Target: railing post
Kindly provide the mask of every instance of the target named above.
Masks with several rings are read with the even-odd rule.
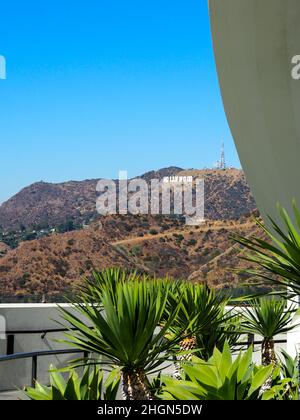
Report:
[[[35,385],[35,383],[37,379],[37,355],[34,355],[32,358],[32,377],[31,379],[32,387],[36,386]]]
[[[7,337],[6,355],[10,355],[14,354],[14,345],[15,335],[13,334],[8,334]]]
[[[254,340],[254,334],[250,333],[248,335],[248,349],[252,344],[253,346]]]

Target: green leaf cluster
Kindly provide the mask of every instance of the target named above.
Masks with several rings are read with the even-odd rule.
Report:
[[[35,387],[29,387],[25,389],[25,393],[31,400],[115,400],[119,386],[120,378],[120,374],[115,370],[110,372],[106,379],[104,379],[104,373],[100,368],[95,366],[92,370],[88,367],[85,368],[81,377],[75,370],[71,370],[68,379],[66,379],[59,373],[55,371],[53,366],[50,366],[50,386],[44,386],[37,382],[36,381]]]
[[[163,377],[164,386],[163,389],[162,399],[195,400],[253,400],[260,399],[260,389],[267,379],[272,373],[272,366],[257,366],[252,363],[252,356],[253,350],[251,346],[246,352],[240,352],[234,360],[229,346],[226,342],[222,353],[216,347],[212,356],[208,361],[201,360],[195,357],[189,365],[189,363],[183,364],[183,370],[185,373],[185,380],[180,381],[167,377]]]

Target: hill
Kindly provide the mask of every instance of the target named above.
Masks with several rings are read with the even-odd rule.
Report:
[[[74,286],[81,281],[82,276],[89,276],[94,268],[101,269],[112,266],[119,266],[138,270],[158,277],[168,275],[178,278],[189,278],[193,281],[207,281],[215,286],[221,287],[229,284],[236,285],[237,281],[234,273],[229,274],[225,271],[230,267],[230,258],[225,257],[232,246],[230,235],[234,232],[249,234],[256,232],[256,227],[252,220],[245,218],[239,221],[217,221],[207,222],[200,226],[191,227],[185,226],[182,222],[168,218],[143,216],[124,216],[126,222],[118,216],[107,216],[100,222],[94,222],[85,229],[61,234],[54,234],[46,238],[21,243],[18,248],[8,251],[0,260],[0,294],[2,298],[6,296],[42,295],[53,296],[70,292]],[[218,258],[222,258],[222,262],[215,274],[210,268],[210,276],[200,274],[199,268],[207,266]]]
[[[205,223],[199,226],[186,226],[183,218],[177,216],[127,215],[99,216],[95,210],[97,180],[72,181],[59,184],[37,183],[25,188],[0,207],[0,264],[0,298],[8,300],[12,297],[39,296],[44,295],[58,297],[70,292],[81,280],[83,276],[90,276],[93,269],[101,269],[112,266],[119,266],[136,270],[160,277],[165,275],[197,281],[205,282],[218,287],[236,286],[241,279],[229,268],[244,264],[237,258],[241,250],[229,239],[232,233],[237,232],[246,235],[256,233],[257,229],[250,215],[255,210],[255,204],[242,170],[237,169],[217,170],[184,170],[175,166],[145,173],[142,178],[148,182],[153,178],[160,179],[166,176],[191,176],[205,180]],[[60,228],[60,224],[67,224],[67,232]]]
[[[96,185],[98,180],[85,180],[83,181],[73,181],[55,184],[40,182],[28,186],[0,206],[0,225],[5,232],[22,231],[29,229],[42,230],[43,228],[56,227],[71,220],[74,226],[79,227],[92,221],[98,216],[96,210]],[[148,181],[155,178],[160,179],[165,176],[182,175],[191,175],[197,178],[205,178],[205,218],[212,220],[222,220],[237,219],[243,215],[249,215],[256,207],[248,185],[242,171],[237,169],[228,169],[223,171],[213,170],[183,170],[177,167],[170,167],[145,173],[140,177]]]

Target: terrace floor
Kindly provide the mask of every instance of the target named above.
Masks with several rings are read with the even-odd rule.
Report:
[[[0,400],[26,400],[28,399],[24,394],[22,391],[16,391],[12,390],[14,391],[8,391],[0,392]]]

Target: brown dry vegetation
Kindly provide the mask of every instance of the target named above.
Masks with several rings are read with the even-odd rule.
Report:
[[[76,223],[82,223],[90,220],[97,216],[96,209],[96,186],[97,180],[88,180],[77,182],[73,181],[57,184],[41,182],[33,184],[25,188],[0,206],[0,225],[5,230],[18,230],[21,226],[25,227],[40,226],[55,226],[71,218]],[[205,178],[205,218],[212,220],[237,219],[243,215],[247,215],[253,211],[256,206],[242,171],[237,169],[228,169],[224,171],[210,170],[192,170],[184,171],[179,168],[171,167],[147,173],[141,176],[146,180],[174,175],[192,175],[196,178]]]
[[[247,235],[257,231],[253,221],[246,219],[242,221],[210,222],[198,227],[190,227],[173,220],[162,218],[150,218],[147,224],[147,217],[130,216],[126,221],[132,229],[128,232],[119,216],[105,218],[101,228],[98,221],[85,229],[63,234],[54,234],[49,237],[21,243],[17,249],[10,251],[0,259],[0,295],[57,294],[62,294],[70,290],[81,281],[83,276],[89,276],[94,268],[101,269],[112,266],[119,266],[142,271],[158,277],[168,275],[177,278],[189,278],[194,281],[207,281],[215,285],[236,284],[237,280],[235,273],[228,274],[227,270],[233,261],[232,254],[227,250],[236,249],[231,242],[230,236],[234,231]]]
[[[208,221],[199,227],[186,226],[183,220],[174,217],[118,215],[99,218],[95,213],[95,180],[57,184],[37,183],[25,189],[0,206],[0,224],[6,229],[19,226],[21,221],[24,226],[30,226],[41,223],[50,226],[71,217],[80,222],[91,216],[96,220],[83,229],[66,233],[57,233],[35,240],[21,242],[16,249],[12,250],[0,243],[0,296],[33,295],[61,295],[69,291],[80,282],[83,276],[89,276],[94,268],[101,269],[111,266],[120,266],[124,268],[136,269],[157,276],[170,276],[198,281],[205,281],[217,287],[237,285],[243,279],[231,271],[234,266],[242,268],[245,264],[239,258],[240,249],[229,239],[232,233],[237,232],[246,235],[257,233],[257,229],[250,215],[256,207],[242,171],[235,169],[228,169],[224,171],[210,170],[193,170],[185,171],[172,167],[142,175],[145,180],[174,175],[190,175],[205,179],[205,216]]]

